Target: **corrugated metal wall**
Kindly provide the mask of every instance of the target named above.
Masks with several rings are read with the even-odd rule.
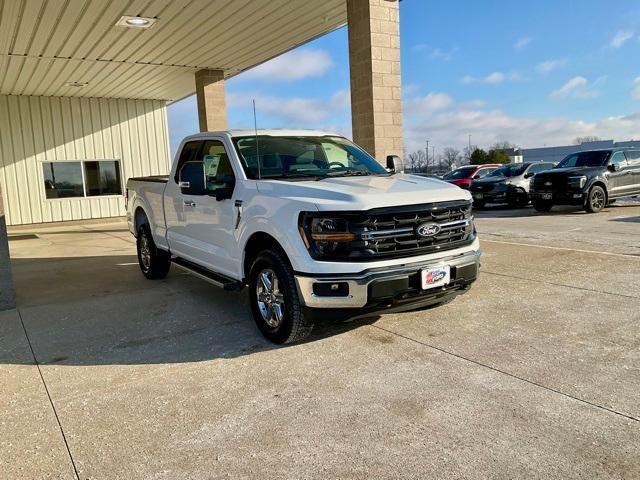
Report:
[[[121,216],[125,214],[124,200],[122,196],[58,199],[45,199],[42,162],[61,160],[89,160],[116,159],[120,160],[123,189],[127,179],[133,176],[167,174],[170,164],[166,105],[164,101],[66,97],[0,96],[0,176],[8,224],[12,225]]]

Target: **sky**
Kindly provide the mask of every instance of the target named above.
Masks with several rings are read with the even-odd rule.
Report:
[[[507,141],[524,148],[571,144],[577,137],[592,136],[619,141],[640,138],[640,2],[636,0],[581,0],[520,2],[497,0],[443,2],[435,0],[403,0],[400,5],[403,109],[403,127],[406,154],[424,147],[426,140],[439,151],[446,147],[464,148],[471,134],[471,145],[486,148],[497,142]],[[347,31],[344,27],[225,81],[229,128],[253,128],[252,99],[256,100],[258,128],[312,128],[328,130],[351,137],[348,49]],[[183,136],[198,132],[195,96],[170,105],[168,111],[171,147],[174,152]]]

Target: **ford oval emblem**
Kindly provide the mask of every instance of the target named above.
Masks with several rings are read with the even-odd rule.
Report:
[[[425,237],[431,237],[436,235],[442,230],[439,224],[433,223],[427,222],[429,223],[422,223],[416,227],[416,232],[418,236]]]

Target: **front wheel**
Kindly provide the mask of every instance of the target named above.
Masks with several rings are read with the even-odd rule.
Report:
[[[590,190],[588,194],[585,206],[585,210],[589,213],[598,213],[605,207],[606,203],[606,194],[603,188],[595,184]]]
[[[485,207],[486,203],[484,200],[474,200],[473,203],[473,208],[478,209],[482,209]]]
[[[310,334],[313,328],[313,323],[304,313],[298,294],[292,267],[284,254],[274,249],[269,249],[261,252],[256,258],[251,268],[249,278],[249,292],[252,311],[255,322],[262,333],[268,340],[278,344],[291,343],[302,340]]]
[[[548,201],[536,200],[533,204],[535,210],[539,212],[548,212],[552,209],[553,203]]]
[[[528,193],[523,190],[518,189],[515,193],[513,198],[510,203],[510,208],[522,208],[526,207],[529,202]]]

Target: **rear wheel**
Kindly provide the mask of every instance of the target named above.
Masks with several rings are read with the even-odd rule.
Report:
[[[270,341],[281,344],[299,341],[307,337],[313,329],[313,322],[303,314],[303,309],[298,294],[292,267],[284,254],[276,249],[269,249],[259,253],[252,265],[249,277],[249,290],[251,307],[254,319],[262,334]]]
[[[594,185],[590,190],[588,194],[585,206],[585,210],[589,213],[598,213],[605,207],[607,199],[606,198],[606,194],[604,189],[598,185]]]
[[[162,279],[168,274],[170,267],[170,255],[166,252],[157,248],[153,240],[148,224],[144,224],[139,227],[136,241],[138,261],[142,272],[147,279]]]
[[[533,204],[535,210],[539,212],[548,212],[552,209],[553,203],[548,201],[539,200],[535,200]]]

